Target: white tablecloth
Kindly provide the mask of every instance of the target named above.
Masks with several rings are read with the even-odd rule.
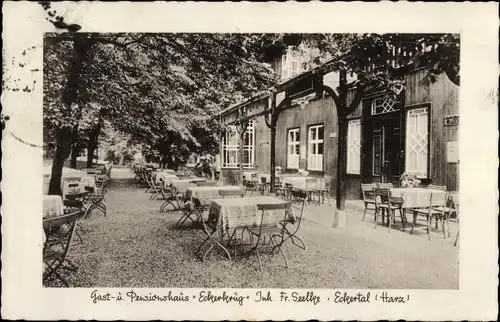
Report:
[[[62,215],[64,212],[63,202],[61,196],[57,195],[44,195],[43,198],[43,218],[46,218],[58,216]]]
[[[191,200],[194,198],[199,200],[202,205],[210,204],[211,200],[221,198],[219,192],[221,190],[227,190],[238,191],[242,188],[238,186],[197,186],[195,187],[189,187],[187,190],[187,198]]]
[[[94,176],[84,176],[80,181],[80,191],[85,191],[85,187],[91,187],[95,189],[96,185],[95,178]]]
[[[321,178],[311,177],[284,177],[282,181],[283,181],[283,184],[290,184],[295,189],[308,191],[323,188],[324,184],[324,182]]]
[[[171,185],[178,191],[182,193],[185,193],[189,187],[197,187],[196,183],[193,182],[207,181],[206,180],[205,178],[190,178],[188,179],[179,179],[173,180],[171,181]]]
[[[165,172],[159,172],[157,173],[156,174],[156,182],[157,184],[161,182],[161,179],[164,183],[167,178],[168,178],[172,180],[177,179],[179,178],[175,175],[171,173]]]
[[[402,208],[419,208],[428,207],[430,203],[429,199],[431,193],[436,194],[446,194],[445,192],[437,190],[424,188],[412,187],[414,188],[394,188],[390,189],[391,193],[391,197],[396,197],[401,198],[404,200]]]

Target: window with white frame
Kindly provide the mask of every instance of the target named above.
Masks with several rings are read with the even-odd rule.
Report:
[[[282,65],[282,80],[286,80],[294,77],[304,71],[303,64],[305,62],[305,58],[304,54],[300,52],[289,47],[286,52],[283,56],[281,61]]]
[[[406,172],[415,174],[419,178],[427,178],[428,174],[427,172],[428,166],[428,149],[429,145],[428,132],[428,108],[420,108],[416,109],[410,110],[407,113],[406,126],[405,169]]]
[[[398,111],[400,106],[399,101],[395,99],[392,95],[387,95],[387,96],[380,98],[373,99],[371,109],[372,115],[376,115],[388,113]]]
[[[223,138],[222,147],[222,168],[235,168],[239,167],[239,134],[237,131],[236,126],[230,126]],[[244,135],[243,142],[243,158],[242,163],[244,168],[249,168],[253,167],[255,150],[255,137],[254,122],[252,119],[249,123]]]
[[[360,174],[360,162],[361,154],[360,156],[361,146],[361,121],[358,119],[349,121],[348,125],[347,144],[347,173],[352,174]]]
[[[308,132],[308,148],[307,169],[315,171],[323,171],[323,164],[324,142],[324,125],[316,125],[314,126],[310,126]]]
[[[287,169],[298,169],[299,167],[300,144],[300,128],[296,128],[288,130],[287,156]]]

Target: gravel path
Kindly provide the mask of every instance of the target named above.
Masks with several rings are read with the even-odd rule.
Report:
[[[153,287],[270,288],[375,288],[458,289],[458,248],[446,243],[396,231],[389,234],[385,228],[374,230],[372,224],[349,225],[347,229],[337,230],[310,220],[302,222],[300,234],[307,244],[307,250],[302,250],[290,244],[286,249],[290,268],[285,268],[282,258],[278,255],[263,263],[264,269],[259,272],[257,260],[254,256],[250,260],[230,261],[213,252],[206,262],[201,262],[193,253],[203,239],[203,232],[196,230],[177,230],[173,227],[180,214],[159,212],[160,200],[150,201],[143,188],[138,188],[128,169],[112,169],[112,180],[107,198],[108,215],[105,217],[97,213],[82,222],[84,229],[83,242],[76,241],[70,253],[70,257],[80,269],[69,277],[70,285],[77,287]]]

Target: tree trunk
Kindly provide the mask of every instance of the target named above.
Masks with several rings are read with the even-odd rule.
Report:
[[[86,167],[88,168],[92,168],[93,164],[95,148],[95,145],[92,143],[90,141],[87,150],[87,160]]]
[[[91,46],[89,40],[85,38],[75,38],[74,45],[73,59],[69,70],[67,83],[62,97],[62,101],[65,108],[69,110],[72,108],[73,104],[77,104],[81,106],[83,93],[86,90],[81,87],[80,76],[84,67],[84,62],[89,59],[88,54],[92,52],[89,50]],[[49,185],[49,194],[62,196],[61,182],[64,163],[70,155],[73,143],[76,137],[74,129],[56,129],[56,149],[54,157]]]
[[[338,135],[337,158],[337,174],[336,205],[337,209],[344,211],[345,207],[345,179],[347,155],[347,146],[346,142],[347,136],[347,121],[346,117],[339,114],[338,123]]]
[[[271,125],[270,152],[270,174],[271,172],[270,179],[270,192],[274,194],[275,180],[276,180],[275,175],[275,157],[276,131],[276,122],[274,121],[274,117],[273,117]]]
[[[124,164],[124,155],[123,153],[120,157],[119,164],[121,166],[125,165]]]
[[[79,154],[81,149],[79,145],[74,145],[72,146],[71,155],[71,160],[70,167],[74,169],[77,169],[77,158]]]
[[[56,149],[53,161],[50,180],[49,185],[49,195],[62,195],[62,175],[64,163],[71,153],[71,149],[73,141],[73,136],[71,131],[57,130],[56,133]]]
[[[97,124],[89,136],[88,146],[87,161],[87,168],[92,168],[94,160],[95,154],[95,152],[98,147],[98,139],[102,124],[102,117],[100,116]]]

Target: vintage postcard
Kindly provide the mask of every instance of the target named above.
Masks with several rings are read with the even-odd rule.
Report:
[[[2,156],[2,316],[9,319],[234,320],[493,320],[497,316],[498,258],[497,234],[498,222],[497,150],[498,132],[498,3],[255,3],[7,2],[3,3]]]

